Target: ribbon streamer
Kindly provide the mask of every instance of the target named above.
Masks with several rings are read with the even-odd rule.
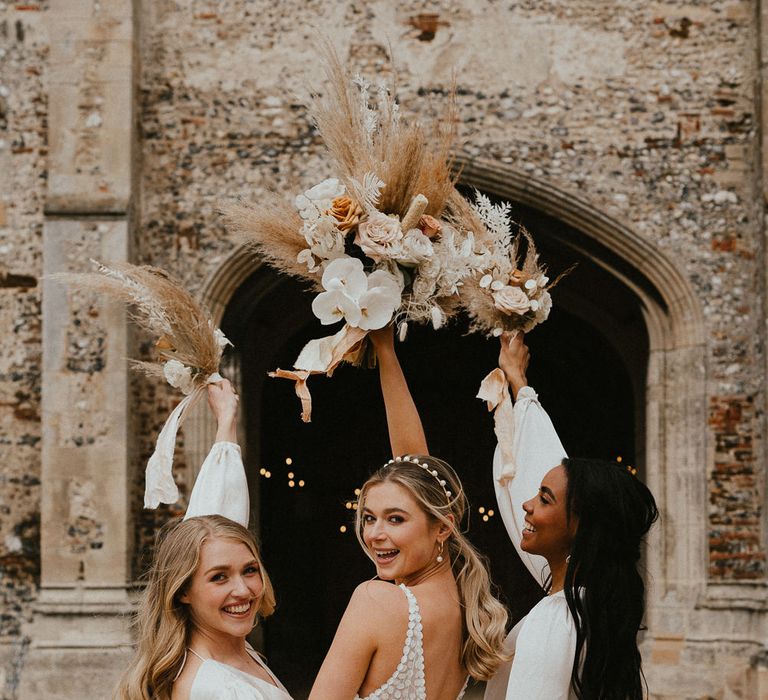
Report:
[[[293,371],[280,369],[267,373],[271,377],[292,379],[295,383],[295,390],[302,403],[302,409],[301,420],[306,423],[311,422],[312,401],[307,382],[309,376],[313,374],[323,374],[330,376],[338,365],[345,360],[350,360],[355,354],[369,331],[346,325],[335,335],[313,340],[304,346],[295,362]]]
[[[198,386],[177,405],[166,421],[158,437],[155,449],[147,464],[145,476],[144,508],[156,509],[160,503],[172,504],[178,500],[179,496],[178,488],[173,478],[172,467],[177,432],[191,409],[197,404],[202,397],[209,384],[220,382],[224,378],[217,372],[212,374],[206,379],[204,384]]]
[[[515,419],[514,408],[511,398],[506,377],[500,368],[496,368],[483,379],[476,397],[486,401],[489,412],[494,410],[494,429],[501,454],[502,462],[502,468],[498,480],[503,485],[509,480],[513,479],[516,473],[516,463],[514,453]]]
[[[268,373],[268,376],[275,378],[285,378],[295,381],[295,391],[301,402],[302,406],[302,412],[301,417],[303,422],[311,422],[311,414],[312,402],[310,393],[307,384],[307,380],[311,373],[305,370],[295,371],[279,369]]]

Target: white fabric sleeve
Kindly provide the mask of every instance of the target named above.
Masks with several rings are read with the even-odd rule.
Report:
[[[517,468],[513,478],[502,477],[503,465],[500,448],[496,448],[493,465],[494,483],[499,511],[510,538],[522,561],[539,584],[543,584],[542,572],[547,563],[543,557],[526,553],[520,547],[525,514],[521,505],[537,494],[541,481],[548,471],[559,464],[567,455],[548,415],[539,402],[536,392],[529,386],[520,389],[514,407],[512,433],[514,462]]]
[[[571,688],[571,681],[577,638],[576,630],[564,595],[556,595],[539,602],[528,615],[518,636],[505,700],[569,700]]]
[[[236,522],[247,528],[249,519],[249,498],[248,485],[239,445],[231,442],[218,442],[213,445],[200,470],[191,493],[187,510],[184,519],[197,516],[218,514]]]

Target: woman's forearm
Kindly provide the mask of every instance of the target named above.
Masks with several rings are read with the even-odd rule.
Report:
[[[228,442],[237,443],[237,434],[236,430],[237,424],[237,420],[236,415],[219,418],[215,442]]]
[[[390,442],[393,456],[408,454],[428,454],[427,442],[419,414],[410,392],[393,346],[377,347],[380,382],[385,405]]]

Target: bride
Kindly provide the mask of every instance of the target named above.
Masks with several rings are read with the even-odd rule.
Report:
[[[460,530],[468,505],[461,483],[448,464],[429,455],[421,424],[396,356],[390,327],[370,334],[377,353],[393,454],[397,455],[366,481],[360,492],[356,528],[359,542],[376,567],[377,579],[360,584],[354,592],[310,694],[310,700],[383,700],[398,698],[405,700],[455,700],[462,697],[470,677],[481,680],[489,679],[505,658],[501,651],[507,617],[506,609],[491,594],[489,577],[483,561]]]

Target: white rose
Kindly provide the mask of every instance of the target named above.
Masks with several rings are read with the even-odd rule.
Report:
[[[376,262],[385,257],[396,257],[401,251],[401,244],[404,237],[398,220],[387,216],[379,212],[373,212],[365,222],[360,223],[354,241],[364,252],[368,256]]]
[[[190,394],[194,388],[194,381],[192,377],[192,373],[191,368],[186,366],[177,360],[169,360],[165,363],[163,371],[166,381],[172,386],[181,390],[186,395]]]
[[[336,178],[328,178],[296,197],[294,203],[302,219],[313,221],[320,217],[323,213],[331,208],[333,200],[337,197],[342,196],[345,192],[345,186]]]
[[[397,261],[408,264],[417,264],[432,257],[434,253],[434,247],[431,240],[423,233],[417,229],[412,229],[405,234],[402,243],[402,251]]]
[[[507,285],[492,293],[495,307],[506,314],[514,314],[522,315],[529,311],[530,307],[530,300],[523,290],[518,287]]]

